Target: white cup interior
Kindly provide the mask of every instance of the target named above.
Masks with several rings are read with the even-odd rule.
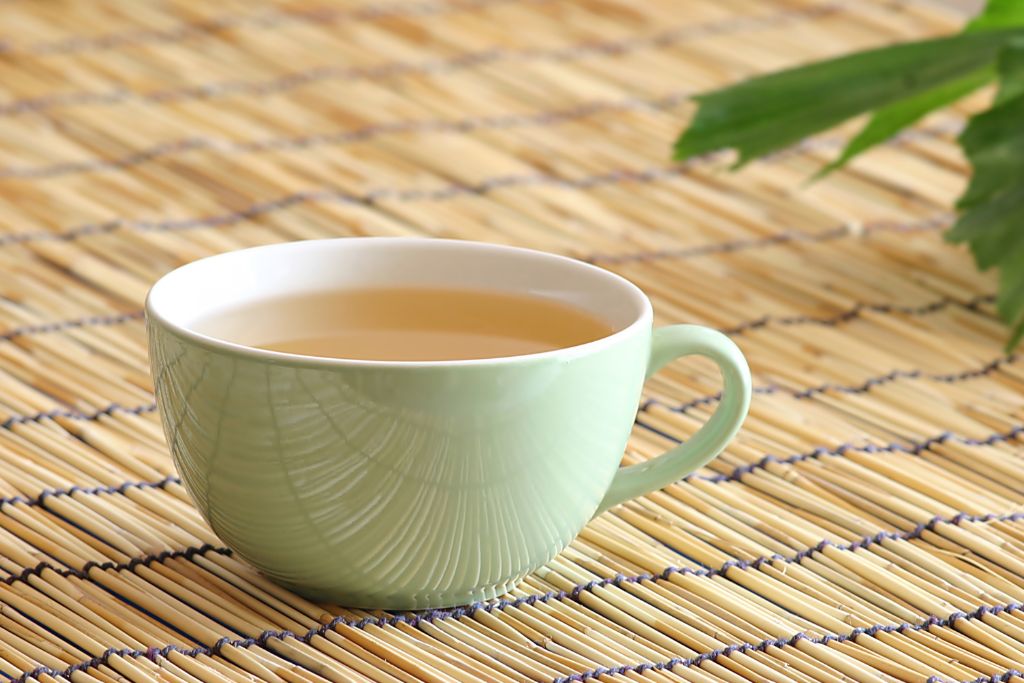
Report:
[[[610,272],[573,259],[537,251],[476,242],[419,238],[343,238],[292,242],[245,249],[196,260],[163,276],[151,289],[147,301],[147,315],[186,335],[242,346],[245,341],[204,329],[204,322],[237,308],[276,298],[356,288],[391,288],[395,287],[458,288],[525,294],[553,299],[582,310],[608,323],[614,334],[650,317],[650,305],[646,296],[632,283]],[[259,325],[280,324],[272,320],[245,321],[255,337],[261,336]]]

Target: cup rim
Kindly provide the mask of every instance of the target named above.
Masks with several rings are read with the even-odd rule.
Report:
[[[593,264],[562,255],[528,248],[468,240],[422,237],[375,237],[367,236],[301,240],[255,246],[219,253],[191,261],[164,274],[148,290],[144,308],[147,327],[156,324],[174,334],[202,347],[276,364],[305,367],[396,368],[432,368],[504,365],[548,360],[558,357],[576,357],[598,352],[645,328],[650,329],[653,318],[653,310],[649,299],[639,287],[624,277]],[[585,343],[533,353],[489,358],[434,360],[368,360],[306,355],[270,350],[230,341],[199,332],[163,314],[154,302],[170,284],[171,276],[179,277],[196,264],[263,251],[311,248],[327,244],[369,242],[383,242],[397,247],[430,244],[432,248],[454,247],[506,252],[525,258],[544,259],[568,268],[586,270],[607,280],[609,284],[626,290],[638,306],[638,313],[632,321],[607,335]]]

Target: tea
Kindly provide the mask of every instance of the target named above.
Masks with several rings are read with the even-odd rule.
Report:
[[[555,300],[534,296],[493,291],[406,287],[398,288],[340,290],[271,299],[245,305],[219,314],[197,325],[199,331],[231,341],[270,350],[310,356],[383,361],[430,361],[492,358],[530,354],[578,345],[609,335],[613,331],[607,323],[586,312]]]

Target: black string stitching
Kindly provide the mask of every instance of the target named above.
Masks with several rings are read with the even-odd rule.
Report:
[[[902,634],[939,628],[954,627],[960,620],[975,620],[1004,613],[1024,610],[1024,604],[1014,602],[993,606],[981,606],[969,613],[955,612],[944,618],[933,615],[918,623],[905,622],[891,625],[876,625],[869,627],[858,627],[845,634],[828,634],[818,637],[812,637],[802,632],[787,638],[769,639],[754,643],[745,643],[727,646],[691,657],[681,657],[659,662],[649,662],[597,668],[556,678],[551,683],[581,683],[607,676],[668,670],[678,667],[690,668],[724,656],[728,657],[736,653],[764,652],[771,648],[782,648],[796,645],[801,642],[818,645],[827,645],[831,643],[843,643],[865,636],[874,637],[880,633],[895,633]],[[998,677],[985,677],[976,679],[977,683],[989,681],[1003,682],[1018,672],[1011,671]],[[942,681],[933,676],[927,680]]]
[[[393,61],[365,67],[323,65],[255,81],[233,80],[177,87],[141,93],[120,86],[108,91],[84,91],[13,100],[0,104],[0,114],[9,116],[73,106],[108,106],[130,101],[151,104],[213,99],[233,95],[262,97],[313,84],[334,81],[378,80],[413,75],[437,75],[499,63],[563,63],[604,56],[617,56],[644,49],[661,49],[711,36],[783,25],[796,20],[811,20],[843,10],[850,0],[835,0],[818,6],[785,9],[775,13],[758,16],[736,17],[703,24],[690,25],[650,35],[603,41],[593,41],[562,48],[542,48],[512,49],[492,48],[424,62]]]
[[[190,38],[244,28],[276,29],[291,23],[327,24],[346,20],[350,22],[370,21],[394,17],[428,17],[510,3],[523,4],[546,4],[552,0],[461,0],[457,2],[437,3],[433,2],[378,4],[348,9],[321,7],[310,9],[277,9],[249,15],[228,14],[194,21],[183,22],[175,26],[161,29],[134,29],[95,36],[77,36],[36,43],[23,47],[8,43],[0,43],[0,55],[35,56],[63,55],[89,53],[131,47],[182,42]]]

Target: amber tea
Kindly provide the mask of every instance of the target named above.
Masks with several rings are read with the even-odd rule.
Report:
[[[248,304],[216,315],[199,326],[206,334],[265,349],[301,355],[364,360],[401,361],[434,361],[491,358],[530,354],[583,344],[611,334],[610,325],[585,311],[539,296],[491,291],[402,287],[396,288],[342,290],[275,298]]]

